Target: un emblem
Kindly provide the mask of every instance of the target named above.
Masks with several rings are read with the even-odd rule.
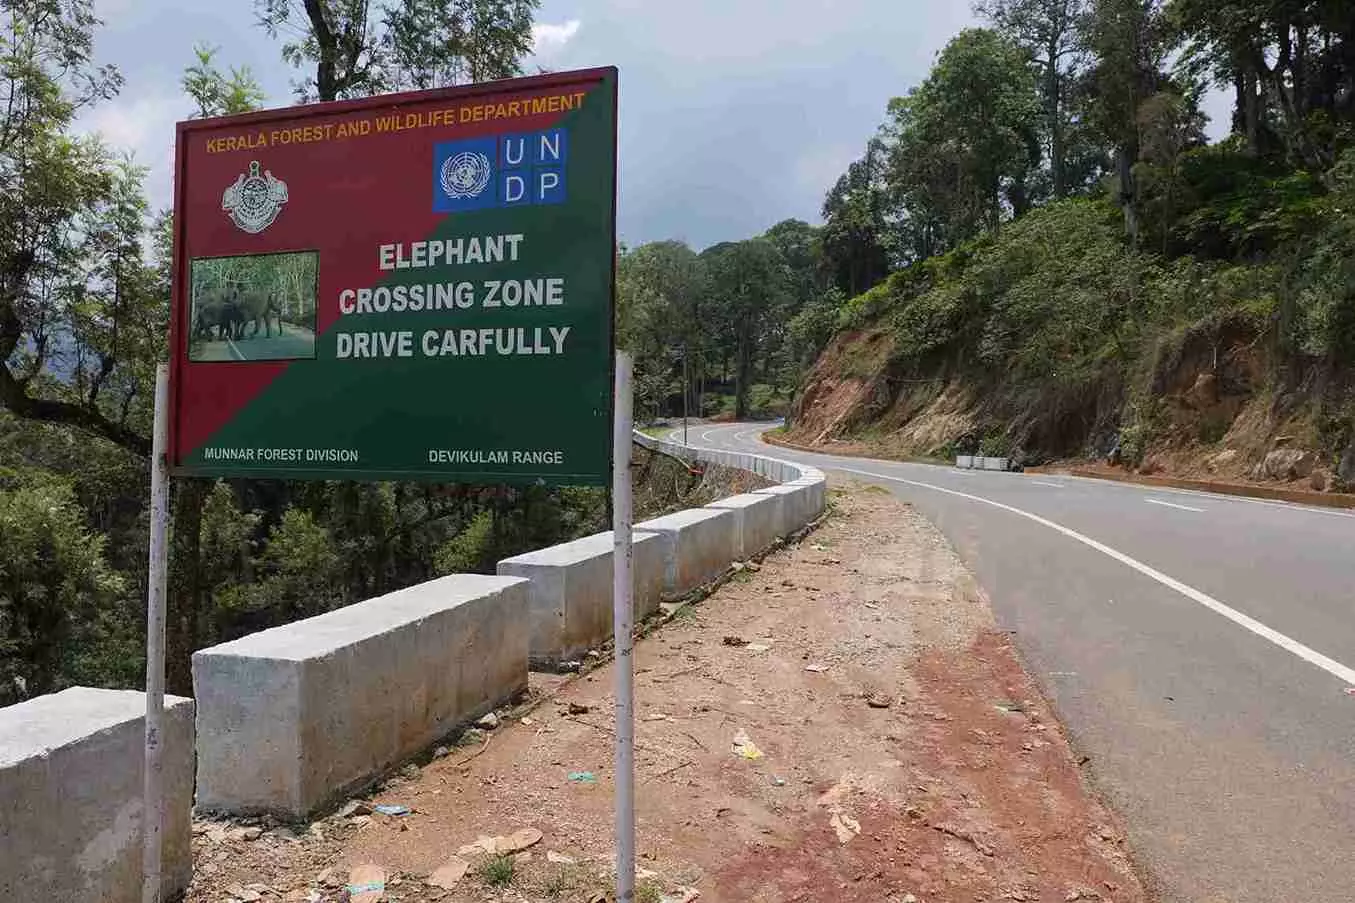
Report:
[[[488,185],[492,173],[490,161],[484,153],[468,152],[459,153],[446,159],[440,168],[440,180],[443,190],[450,198],[457,199],[476,197],[480,195]]]
[[[287,185],[266,170],[260,175],[260,164],[253,160],[249,165],[248,174],[241,174],[233,184],[223,192],[222,207],[239,229],[252,234],[260,233],[275,221],[283,205],[288,199]]]

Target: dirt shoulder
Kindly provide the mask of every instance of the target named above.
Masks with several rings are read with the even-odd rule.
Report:
[[[1119,822],[1084,787],[1073,754],[974,582],[938,531],[908,506],[877,490],[855,488],[835,496],[835,510],[824,526],[796,547],[777,552],[637,645],[637,780],[641,900],[770,901],[1141,901],[1148,899],[1131,869]],[[608,664],[574,680],[532,675],[535,707],[390,784],[369,802],[410,807],[410,814],[390,817],[360,809],[294,829],[199,824],[195,881],[188,900],[340,900],[353,865],[375,864],[385,871],[387,901],[607,900],[612,852],[612,669]],[[480,855],[464,846],[515,834],[516,860]],[[460,852],[470,871],[445,889],[425,881]]]

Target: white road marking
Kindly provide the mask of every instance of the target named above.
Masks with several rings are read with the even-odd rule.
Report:
[[[1315,506],[1290,503],[1244,496],[1224,495],[1216,493],[1210,493],[1198,490],[1176,489],[1159,491],[1172,491],[1179,494],[1212,500],[1238,502],[1275,508],[1285,509],[1301,513],[1306,513],[1350,519],[1355,518],[1355,513],[1331,509]]]
[[[1144,501],[1152,504],[1198,513],[1204,513],[1206,509],[1197,508],[1157,499],[1149,498],[1145,498]]]
[[[1190,496],[1211,501],[1242,503],[1290,510],[1297,512],[1350,519],[1355,518],[1355,513],[1311,505],[1306,505],[1235,495],[1171,487],[1148,487],[1143,484],[1138,484],[1114,480],[1068,475],[1066,479],[1087,483],[1091,483],[1101,487],[1120,488],[1130,491],[1139,491],[1149,488],[1158,493]]]
[[[931,484],[839,466],[833,469],[931,490],[992,506],[1040,524],[1101,553],[1125,565],[1224,617],[1241,627],[1345,682],[1348,686],[1355,685],[1355,670],[1258,621],[1203,592],[1163,573],[1136,559],[1107,545],[1062,525],[1027,511],[986,498]]]
[[[1030,480],[1034,484],[1054,488],[1058,488],[1060,489],[1065,488],[1063,484],[1049,482],[1038,480]]]
[[[702,433],[701,438],[702,442],[710,442],[714,441],[710,438],[710,434],[719,428],[713,428],[715,429],[708,430]]]
[[[238,361],[242,361],[246,360],[245,355],[239,350],[232,338],[227,338],[226,340],[229,349]]]

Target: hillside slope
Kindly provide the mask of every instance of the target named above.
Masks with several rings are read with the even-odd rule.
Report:
[[[1079,200],[1050,205],[969,246],[910,267],[848,303],[839,319],[840,330],[805,378],[792,408],[788,439],[815,445],[846,439],[882,456],[950,456],[960,451],[1012,456],[1026,465],[1058,459],[1101,459],[1143,471],[1236,479],[1279,480],[1327,490],[1355,484],[1355,395],[1350,371],[1355,325],[1355,245],[1348,204],[1355,194],[1338,172],[1331,189],[1247,198],[1270,208],[1252,212],[1241,225],[1219,212],[1238,198],[1196,208],[1187,223],[1232,259],[1175,257],[1132,249],[1122,238],[1118,211],[1106,202]]]

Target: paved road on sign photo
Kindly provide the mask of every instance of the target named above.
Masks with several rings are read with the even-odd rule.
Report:
[[[314,356],[315,335],[307,329],[283,322],[280,336],[275,323],[273,335],[266,335],[261,329],[257,335],[252,334],[253,326],[245,328],[249,336],[236,339],[216,340],[200,343],[193,359],[199,361],[243,361],[309,358]]]
[[[1084,755],[1093,780],[1125,818],[1133,845],[1161,899],[1174,903],[1349,903],[1355,899],[1355,696],[1345,692],[1355,686],[1355,513],[1069,477],[961,471],[948,467],[829,456],[769,447],[757,438],[767,424],[700,425],[688,431],[691,446],[772,454],[887,488],[934,520],[977,574],[1004,629],[1010,630]]]

